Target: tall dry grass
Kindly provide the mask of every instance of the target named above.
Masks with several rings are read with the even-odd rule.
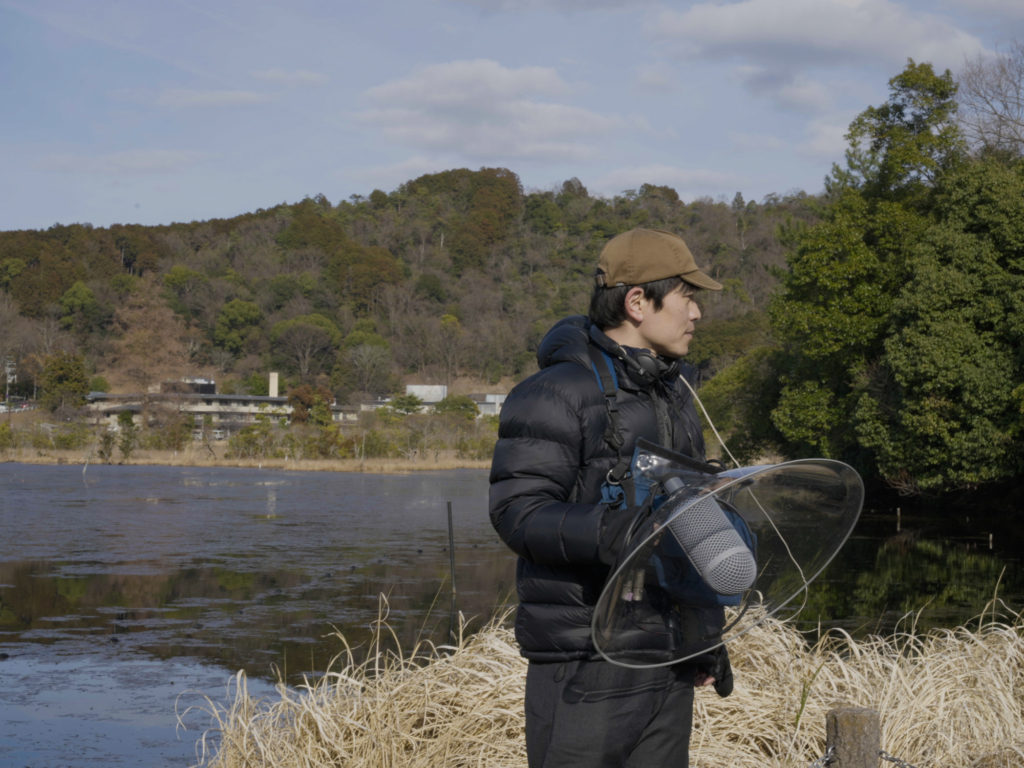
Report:
[[[431,456],[417,459],[385,458],[347,459],[225,458],[223,446],[214,455],[202,447],[191,444],[181,451],[146,449],[136,449],[128,464],[138,466],[143,465],[277,469],[296,471],[322,471],[367,473],[400,474],[415,472],[460,469],[489,469],[491,461],[459,458],[454,451],[441,452],[437,457]],[[0,451],[0,461],[34,464],[58,465],[98,465],[103,463],[92,449],[55,449],[13,448],[6,451]]]
[[[825,713],[839,705],[867,707],[880,712],[883,750],[919,768],[1013,768],[1024,765],[1024,619],[995,600],[988,612],[967,627],[918,633],[910,616],[893,635],[857,640],[841,632],[828,633],[811,645],[791,626],[771,618],[730,645],[736,679],[734,695],[721,700],[709,688],[698,691],[691,754],[693,767],[805,768],[825,753]],[[226,705],[206,701],[213,727],[198,743],[199,764],[215,768],[346,766],[373,768],[441,768],[525,766],[522,706],[525,668],[509,628],[497,619],[482,631],[462,636],[450,647],[419,646],[403,656],[377,645],[360,664],[339,634],[344,651],[324,677],[296,688],[278,684],[275,700],[255,700],[247,694],[244,674],[238,673],[233,696]],[[379,638],[389,632],[381,621]]]

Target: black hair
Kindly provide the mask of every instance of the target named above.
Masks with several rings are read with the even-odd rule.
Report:
[[[617,285],[609,287],[595,286],[591,298],[589,310],[589,320],[603,331],[608,329],[617,327],[626,321],[625,298],[629,291],[636,286],[624,285]],[[665,297],[684,285],[692,291],[697,290],[677,276],[673,276],[639,285],[644,291],[644,297],[653,303],[655,310],[661,310]]]

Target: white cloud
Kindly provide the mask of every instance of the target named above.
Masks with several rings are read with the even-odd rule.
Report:
[[[950,19],[933,13],[916,11],[891,0],[743,0],[734,3],[702,2],[682,11],[666,10],[652,17],[648,32],[679,56],[734,65],[733,73],[751,94],[768,99],[781,108],[809,114],[826,114],[834,107],[836,89],[826,75],[852,66],[878,68],[892,76],[905,65],[907,58],[932,63],[937,70],[958,69],[966,58],[973,58],[986,50],[979,39],[957,27]]]
[[[910,57],[920,61],[930,61],[938,67],[955,67],[966,56],[975,55],[985,49],[979,40],[938,15],[913,11],[890,0],[744,0],[735,4],[701,3],[682,11],[666,11],[658,15],[653,33],[676,43],[681,53],[692,56],[733,57],[770,66],[801,66],[812,63],[821,66],[833,66],[879,58],[897,67]]]
[[[278,68],[272,68],[253,72],[252,76],[257,79],[277,84],[288,86],[313,85],[320,85],[328,82],[328,77],[322,73],[305,70],[286,70]]]
[[[785,142],[775,136],[754,133],[740,132],[731,132],[727,135],[731,145],[735,148],[742,151],[777,151],[786,147]]]
[[[774,101],[779,107],[807,114],[825,111],[831,108],[834,99],[831,89],[823,82],[814,80],[804,74],[782,72],[761,66],[741,66],[734,69],[734,74],[748,91],[756,95],[763,95]]]
[[[802,144],[799,150],[800,154],[808,157],[832,160],[839,162],[844,156],[848,143],[845,137],[849,129],[849,123],[852,119],[843,120],[834,117],[830,119],[813,120],[809,123],[806,130],[806,139]]]
[[[1017,0],[944,0],[943,4],[960,8],[973,15],[997,16],[1009,21],[1020,20],[1024,19],[1024,4]]]
[[[598,9],[625,9],[655,5],[659,0],[457,0],[463,4],[475,6],[485,10],[502,11],[552,10],[571,11],[588,11]]]
[[[167,89],[158,94],[156,101],[158,106],[173,108],[187,108],[228,107],[243,106],[267,103],[272,100],[270,96],[253,91],[243,90],[204,90],[182,89]]]
[[[679,56],[732,67],[732,75],[752,96],[772,102],[780,112],[816,116],[821,120],[834,113],[841,102],[860,97],[866,71],[877,71],[880,84],[904,67],[907,58],[932,62],[937,70],[960,68],[965,60],[986,50],[976,37],[956,27],[949,18],[931,12],[914,10],[893,0],[742,0],[730,3],[702,2],[683,10],[665,10],[651,16],[647,32]],[[824,153],[824,146],[834,143],[815,130],[814,154]],[[860,85],[850,87],[855,77]]]
[[[199,164],[207,155],[207,153],[185,150],[128,150],[101,155],[89,156],[69,154],[50,154],[40,161],[41,170],[75,174],[93,174],[113,176],[161,174],[177,172]]]
[[[406,78],[371,88],[368,93],[375,101],[409,103],[427,105],[446,105],[477,101],[481,99],[492,100],[517,97],[525,93],[540,95],[562,95],[570,90],[554,69],[538,66],[515,69],[507,68],[494,61],[480,59],[450,62],[420,68]]]
[[[605,116],[583,108],[545,99],[568,95],[572,89],[551,69],[541,67],[507,68],[489,59],[453,62],[422,68],[405,78],[371,88],[366,95],[380,106],[360,112],[361,120],[378,126],[385,135],[408,145],[470,157],[527,158],[581,158],[589,155],[592,149],[583,142],[586,138],[609,132],[625,123],[619,118]]]
[[[666,62],[661,61],[651,64],[645,64],[638,67],[635,76],[637,84],[641,87],[663,92],[676,89],[680,77],[677,71]]]

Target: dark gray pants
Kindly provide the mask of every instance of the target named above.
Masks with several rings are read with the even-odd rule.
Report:
[[[573,661],[561,663],[529,663],[527,675],[525,700],[526,722],[526,741],[529,768],[687,768],[694,696],[692,667],[663,667],[652,669],[633,669],[620,667],[605,661]]]

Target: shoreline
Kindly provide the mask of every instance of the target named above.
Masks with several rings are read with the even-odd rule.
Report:
[[[464,469],[490,469],[490,460],[465,459],[443,453],[433,458],[309,459],[271,458],[258,459],[238,458],[224,458],[215,453],[211,456],[209,451],[189,447],[182,451],[158,450],[137,450],[128,461],[103,462],[91,451],[51,449],[11,449],[0,454],[0,462],[45,465],[169,466],[271,469],[294,471],[324,471],[381,474],[406,474],[415,472]]]

